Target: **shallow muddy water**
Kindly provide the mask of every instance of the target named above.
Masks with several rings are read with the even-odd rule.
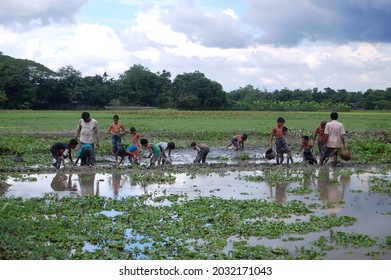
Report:
[[[349,216],[357,218],[357,222],[348,227],[340,227],[335,230],[365,234],[382,239],[391,235],[391,196],[387,194],[381,194],[371,191],[371,178],[379,178],[390,181],[391,173],[372,169],[365,170],[317,168],[302,169],[298,170],[283,166],[275,166],[270,168],[279,171],[272,176],[267,176],[266,171],[230,171],[212,172],[208,174],[188,173],[169,174],[165,172],[162,176],[170,176],[170,183],[146,183],[141,180],[133,180],[133,175],[138,170],[130,170],[125,173],[70,173],[66,171],[59,171],[53,174],[21,175],[7,179],[7,183],[11,185],[4,196],[29,198],[34,197],[41,197],[48,193],[56,193],[59,197],[68,196],[76,197],[86,195],[96,195],[114,198],[142,195],[147,193],[156,196],[175,194],[186,194],[189,199],[205,196],[214,196],[226,199],[264,199],[280,203],[284,203],[291,200],[299,200],[309,204],[331,205],[325,209],[317,208],[314,213],[318,215]],[[261,244],[268,246],[282,246],[292,250],[301,246],[306,246],[323,235],[328,235],[328,232],[308,233],[303,240],[288,241],[284,242],[280,239],[250,238],[248,242],[252,245]],[[328,252],[324,259],[371,259],[370,252],[379,249],[363,248],[343,248]],[[376,258],[381,259],[391,259],[391,250],[384,249]],[[233,241],[237,241],[237,237],[232,237],[226,249],[228,252]],[[114,215],[109,211],[106,215]],[[113,213],[117,215],[122,213]]]

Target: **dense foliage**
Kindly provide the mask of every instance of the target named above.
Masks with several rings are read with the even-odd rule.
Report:
[[[329,110],[346,111],[352,108],[356,109],[385,110],[391,109],[391,87],[384,90],[378,89],[369,89],[365,92],[350,92],[344,89],[335,90],[329,87],[322,90],[316,88],[303,90],[299,89],[291,90],[286,88],[270,92],[265,89],[261,90],[250,85],[228,92],[224,91],[222,85],[209,79],[202,73],[198,71],[180,74],[171,81],[171,73],[165,70],[154,74],[147,68],[141,65],[134,65],[115,79],[106,74],[82,77],[82,73],[69,65],[54,71],[34,61],[19,59],[4,55],[0,51],[0,109],[62,109],[103,108],[107,106],[147,106],[191,110],[217,110],[232,109],[236,110],[287,111],[306,111]]]

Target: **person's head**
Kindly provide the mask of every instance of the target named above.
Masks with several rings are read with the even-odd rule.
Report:
[[[118,115],[114,115],[113,117],[113,121],[116,123],[118,123],[119,120],[119,116]]]
[[[279,125],[280,127],[284,125],[285,123],[285,119],[281,117],[280,116],[277,120],[278,127]]]
[[[245,141],[247,139],[248,135],[247,134],[243,134],[242,136],[242,140]]]
[[[338,118],[338,113],[336,112],[332,112],[330,115],[331,120],[337,120]]]
[[[327,121],[323,120],[320,122],[320,127],[324,129],[327,123]]]
[[[282,130],[284,135],[288,135],[287,134],[289,130],[286,126],[283,126]]]
[[[305,135],[306,136],[302,136],[302,144],[308,144],[309,140],[309,137]]]
[[[140,140],[140,144],[144,147],[146,147],[148,144],[148,140],[144,138]]]
[[[196,145],[197,145],[196,142],[193,141],[190,146],[192,149],[195,149]]]
[[[83,119],[83,121],[88,122],[92,119],[91,118],[89,112],[83,112],[81,115],[81,119]]]
[[[69,144],[70,148],[75,149],[78,144],[78,141],[75,139],[71,139],[69,142]]]
[[[136,134],[137,132],[135,127],[131,127],[130,130],[131,135],[132,134]]]
[[[169,150],[175,149],[175,143],[171,142],[170,142],[166,144],[168,145],[167,146]]]

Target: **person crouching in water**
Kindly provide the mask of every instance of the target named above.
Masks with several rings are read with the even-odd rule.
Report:
[[[129,161],[132,165],[133,161],[136,164],[140,163],[139,162],[139,147],[135,145],[129,145],[127,148],[123,149],[123,148],[118,151],[118,155],[120,158],[120,162],[119,160],[118,166],[122,163],[125,157],[128,156]]]
[[[302,150],[303,150],[303,158],[304,162],[312,165],[317,164],[317,160],[314,155],[313,152],[313,147],[310,143],[309,145],[309,137],[307,136],[302,136],[302,143],[298,153]]]
[[[235,148],[233,149],[236,151],[245,149],[244,148],[244,141],[246,141],[248,136],[246,135],[248,134],[239,134],[232,138],[230,144],[226,147],[229,148],[232,144]]]
[[[205,163],[206,159],[207,156],[210,150],[208,145],[204,144],[197,144],[196,142],[192,142],[190,146],[191,146],[192,149],[197,151],[197,155],[194,161],[194,163]]]
[[[160,148],[155,144],[153,144],[149,143],[147,139],[144,138],[140,140],[140,143],[142,147],[148,149],[149,153],[148,158],[150,158],[150,166],[154,166],[158,159],[159,159],[161,152]]]
[[[79,142],[75,139],[71,139],[68,144],[62,142],[58,142],[53,145],[52,145],[50,150],[53,158],[55,161],[52,165],[58,170],[63,162],[65,168],[65,161],[64,159],[68,157],[72,164],[73,166],[74,164],[72,157],[72,150],[76,148]]]
[[[160,149],[161,153],[159,158],[158,160],[158,164],[171,164],[172,162],[171,156],[171,152],[174,148],[175,150],[175,143],[171,142],[161,142],[157,144],[156,144]],[[167,155],[166,153],[167,151]]]
[[[75,163],[76,166],[79,160],[80,160],[81,167],[82,166],[95,166],[96,162],[95,157],[94,147],[90,144],[83,144],[80,149],[78,153],[78,158]]]

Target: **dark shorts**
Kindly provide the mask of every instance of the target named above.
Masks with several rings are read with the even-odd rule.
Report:
[[[81,155],[80,154],[81,164],[82,166],[87,165],[95,165],[96,163],[94,149],[93,147],[87,147],[85,148],[84,148]]]
[[[118,135],[113,135],[112,138],[112,151],[113,153],[117,153],[121,148],[121,137]]]
[[[340,149],[336,148],[329,148],[327,146],[323,152],[324,152],[324,155],[326,158],[334,156],[334,154]]]
[[[280,155],[284,152],[289,154],[290,152],[291,154],[291,150],[290,148],[286,142],[285,138],[281,137],[283,138],[276,138],[275,144],[276,146],[276,151],[278,155]]]

